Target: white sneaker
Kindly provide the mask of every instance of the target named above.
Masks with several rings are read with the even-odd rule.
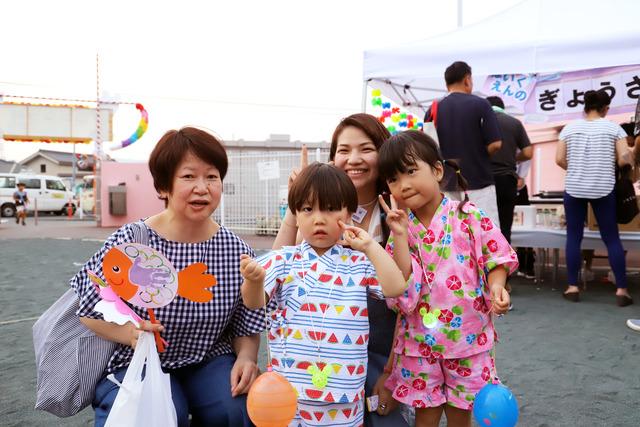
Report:
[[[640,332],[640,319],[628,319],[626,323],[629,328],[635,331],[636,331]]]

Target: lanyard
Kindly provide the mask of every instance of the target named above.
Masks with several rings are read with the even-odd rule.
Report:
[[[318,360],[315,365],[312,365],[307,368],[307,372],[312,376],[311,380],[313,385],[319,389],[325,388],[328,383],[329,376],[333,368],[331,364],[327,363],[322,370],[318,366],[320,362],[322,344],[322,332],[324,329],[325,319],[329,306],[323,312],[320,328],[316,329],[310,310],[309,313],[309,318],[311,325],[312,331],[307,330],[307,334],[310,339],[315,339]],[[305,305],[309,306],[309,295],[311,292],[311,287],[307,281],[307,277],[309,270],[305,262],[304,256],[301,252],[301,261],[304,272],[303,281],[303,285],[306,289],[305,298]],[[286,350],[288,338],[288,334],[286,330],[281,330],[281,341],[285,358],[286,358]],[[332,279],[327,300],[330,301],[335,284],[335,280]],[[334,262],[332,278],[335,276],[338,266],[338,262]],[[337,255],[339,260],[341,252]],[[320,257],[316,260],[319,264]],[[332,262],[335,259],[331,258]]]

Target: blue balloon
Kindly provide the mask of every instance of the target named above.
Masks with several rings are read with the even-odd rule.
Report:
[[[473,411],[473,415],[477,423],[483,427],[514,427],[517,423],[519,413],[517,401],[512,392],[506,387],[500,384],[486,384],[477,394],[474,401]]]

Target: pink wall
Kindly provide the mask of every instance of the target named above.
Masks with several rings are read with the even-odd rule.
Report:
[[[141,218],[156,214],[164,209],[164,203],[158,199],[153,184],[153,180],[146,163],[121,163],[104,161],[101,165],[101,199],[102,203],[101,212],[102,221],[100,225],[104,227],[118,227],[126,223],[134,222]],[[109,204],[108,187],[117,185],[122,182],[126,183],[127,193],[126,197],[127,207],[127,216],[114,216],[109,214]]]

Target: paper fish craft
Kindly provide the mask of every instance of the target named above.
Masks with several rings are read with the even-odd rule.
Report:
[[[95,305],[95,311],[102,313],[105,320],[122,325],[130,322],[137,326],[139,326],[142,319],[127,305],[121,299],[108,284],[103,281],[98,275],[89,269],[88,273],[91,280],[99,293],[101,300]]]
[[[205,274],[208,265],[201,263],[193,263],[178,273],[168,260],[161,253],[150,247],[137,243],[126,243],[112,248],[104,255],[102,268],[106,283],[93,273],[88,274],[92,281],[97,285],[102,301],[96,305],[96,310],[103,313],[105,320],[121,324],[131,321],[136,325],[141,320],[123,301],[147,309],[152,322],[156,322],[153,309],[168,305],[178,295],[191,301],[203,303],[211,301],[213,293],[207,289],[217,284],[216,278],[210,274]],[[158,333],[156,339],[160,353],[164,350]]]

